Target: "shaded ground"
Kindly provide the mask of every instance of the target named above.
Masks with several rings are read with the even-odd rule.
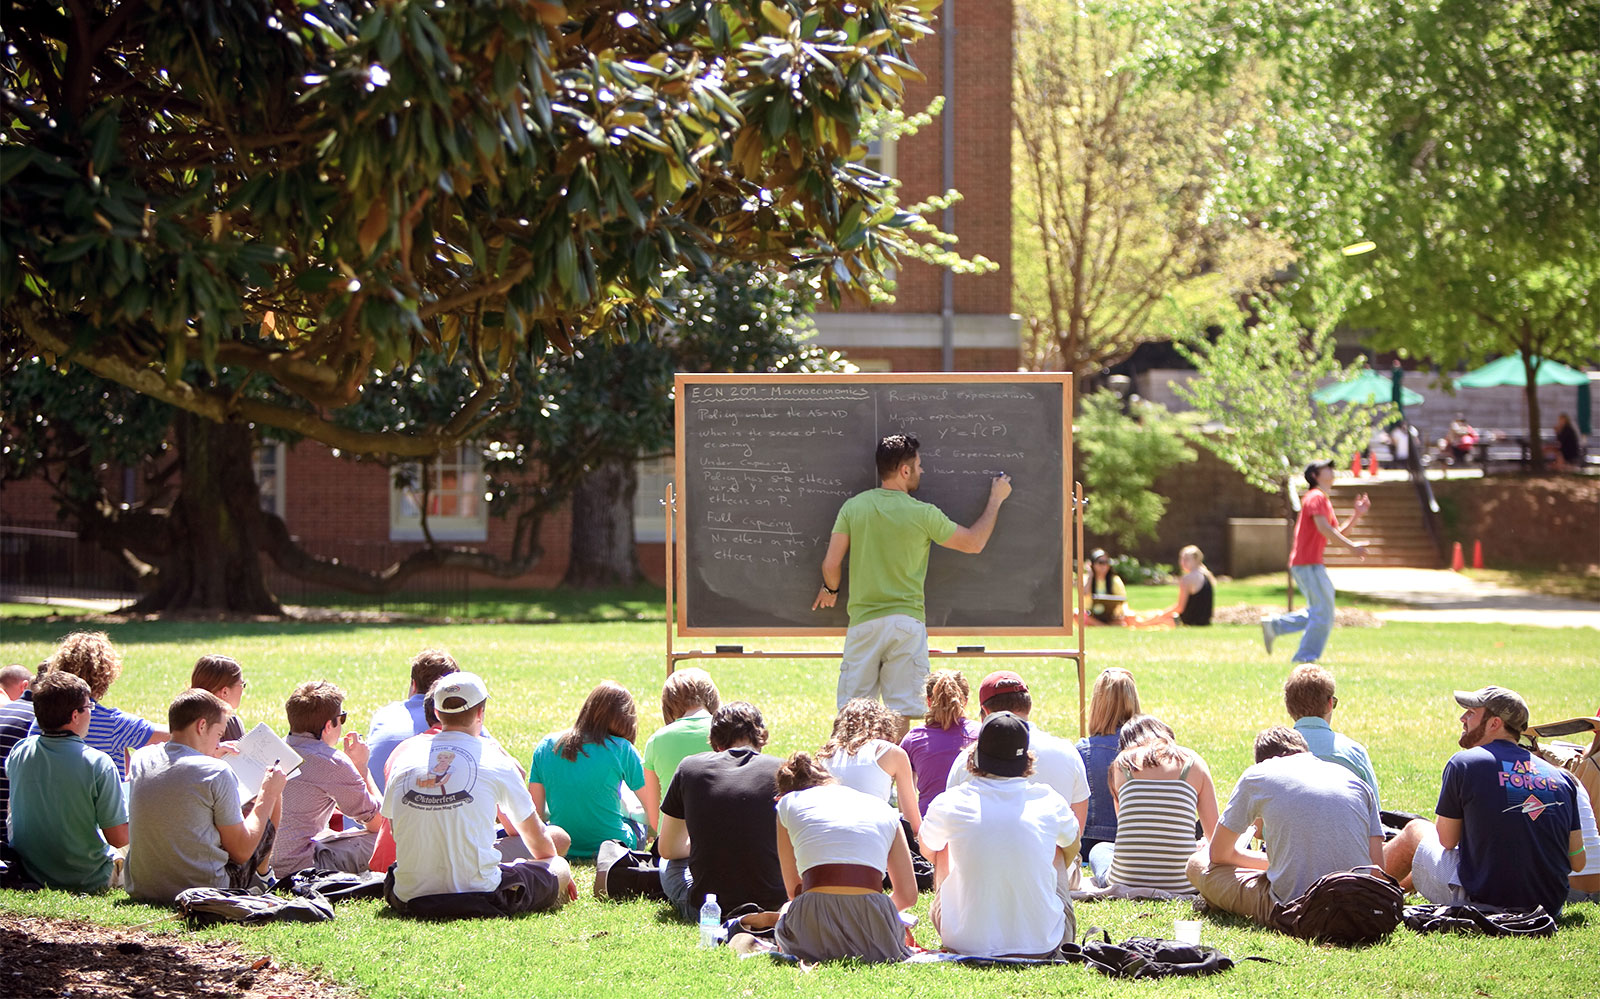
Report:
[[[0,997],[99,999],[293,999],[348,999],[356,994],[299,972],[225,941],[201,941],[64,920],[26,918],[0,913]]]

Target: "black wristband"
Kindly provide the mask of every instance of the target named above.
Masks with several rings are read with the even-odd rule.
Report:
[[[823,590],[830,594],[835,595],[839,594],[839,589],[837,588],[830,587],[824,582],[822,585]]]

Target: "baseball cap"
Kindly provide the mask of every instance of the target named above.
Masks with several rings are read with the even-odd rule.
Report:
[[[1506,688],[1490,685],[1473,692],[1455,691],[1454,696],[1457,703],[1466,708],[1482,708],[1489,714],[1499,718],[1514,735],[1519,735],[1527,729],[1530,715],[1527,704],[1519,694]]]
[[[482,678],[470,672],[454,672],[441,677],[431,689],[428,695],[438,713],[457,714],[471,709],[486,701],[489,696],[486,685]]]
[[[1017,672],[1006,670],[999,670],[991,673],[984,678],[979,687],[979,704],[981,705],[997,694],[1028,693],[1028,687]]]
[[[1329,460],[1319,460],[1311,463],[1307,466],[1304,475],[1309,487],[1315,487],[1317,484],[1317,473],[1324,468],[1333,468],[1333,462]]]
[[[989,774],[1001,777],[1020,777],[1028,768],[1029,730],[1026,722],[1011,712],[1002,711],[991,714],[983,722],[975,749],[977,767]]]

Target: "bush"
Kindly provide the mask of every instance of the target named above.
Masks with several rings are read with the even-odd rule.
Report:
[[[1112,571],[1127,585],[1137,585],[1148,584],[1159,585],[1169,583],[1173,577],[1173,567],[1164,564],[1154,563],[1145,565],[1132,555],[1122,555],[1114,558],[1112,562]]]

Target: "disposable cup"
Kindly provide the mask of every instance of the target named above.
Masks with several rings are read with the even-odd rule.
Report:
[[[1175,920],[1175,939],[1183,944],[1199,945],[1201,938],[1201,920]]]

